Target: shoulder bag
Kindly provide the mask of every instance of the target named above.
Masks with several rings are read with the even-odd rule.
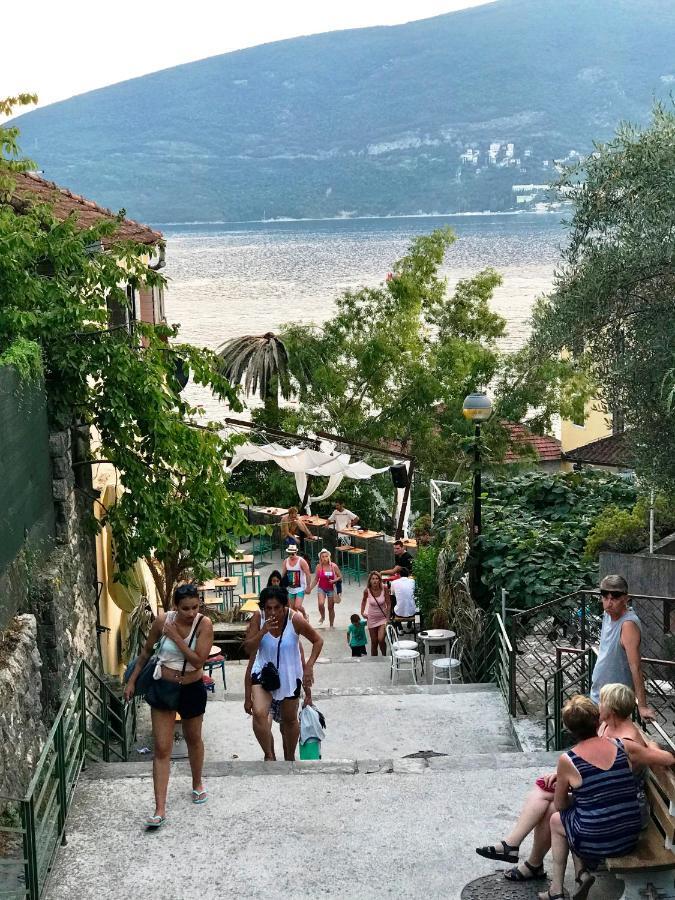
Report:
[[[280,649],[281,645],[288,621],[288,612],[285,618],[283,627],[279,638],[277,648],[277,660],[276,667],[273,662],[269,661],[262,667],[259,677],[259,683],[267,692],[272,693],[281,687],[281,682],[279,673],[280,653]]]

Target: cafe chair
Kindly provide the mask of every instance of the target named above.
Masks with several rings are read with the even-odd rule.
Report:
[[[433,671],[432,684],[437,682],[451,684],[456,680],[462,680],[462,671],[463,643],[460,637],[457,637],[452,644],[449,657],[433,660],[432,665]]]
[[[403,643],[410,644],[410,641],[401,642],[397,640],[396,632],[391,624],[386,625],[386,637],[389,648],[391,661],[390,678],[393,681],[394,672],[396,672],[398,682],[398,673],[402,671],[410,671],[414,685],[417,684],[417,665],[420,658],[420,654],[418,650],[399,646]]]

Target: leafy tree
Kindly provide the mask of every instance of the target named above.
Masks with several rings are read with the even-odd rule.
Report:
[[[278,427],[280,423],[279,394],[285,399],[289,399],[292,393],[289,370],[288,352],[282,339],[271,332],[258,336],[246,336],[234,338],[226,342],[219,350],[223,374],[233,385],[243,382],[246,395],[258,394],[264,402],[264,414],[260,417],[265,424],[271,427]]]
[[[336,300],[336,315],[322,326],[290,325],[283,334],[298,395],[299,410],[285,414],[290,427],[328,430],[356,440],[385,444],[394,441],[401,450],[412,451],[426,471],[453,475],[464,462],[471,427],[461,415],[465,395],[478,388],[494,384],[496,414],[486,427],[485,437],[495,459],[500,460],[509,440],[499,421],[503,418],[521,420],[535,407],[534,428],[545,428],[562,404],[575,402],[587,387],[576,362],[552,360],[550,354],[531,350],[512,355],[501,352],[497,342],[505,333],[505,320],[490,309],[492,293],[502,280],[491,268],[459,281],[451,295],[438,271],[455,236],[449,228],[416,239],[381,286],[346,292]]]
[[[675,409],[670,395],[675,359],[675,113],[657,104],[650,127],[641,131],[630,125],[622,125],[611,142],[597,145],[595,154],[565,173],[560,184],[575,203],[570,239],[552,295],[540,303],[535,312],[533,346],[568,352],[589,358],[608,409],[623,419],[632,436],[639,471],[655,484],[667,483],[675,491]]]
[[[113,464],[126,489],[115,506],[107,510],[100,522],[112,525],[116,561],[121,572],[131,568],[139,556],[148,560],[165,605],[169,602],[175,582],[189,574],[199,574],[223,546],[231,546],[232,536],[250,531],[240,506],[241,496],[229,492],[223,462],[232,449],[213,426],[198,429],[188,421],[197,411],[181,397],[176,361],[188,366],[196,383],[206,385],[236,409],[241,407],[234,390],[220,371],[220,360],[212,352],[177,342],[177,328],[137,323],[131,331],[109,327],[108,303],[128,304],[125,286],[162,285],[162,275],[148,268],[145,247],[116,239],[117,220],[102,221],[89,228],[80,228],[74,215],[60,222],[46,205],[25,205],[20,215],[8,202],[0,203],[0,351],[32,342],[41,349],[51,427],[61,429],[76,423],[92,430],[101,444],[96,456]],[[1,164],[0,172],[11,178],[11,169]],[[103,241],[106,252],[91,251]]]

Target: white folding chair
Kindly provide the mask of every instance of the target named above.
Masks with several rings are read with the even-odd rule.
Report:
[[[437,659],[433,659],[432,666],[433,671],[432,680],[432,684],[438,682],[451,684],[454,682],[453,671],[460,681],[462,676],[461,669],[464,648],[461,638],[457,636],[451,646],[449,657]],[[447,671],[447,677],[444,675]]]
[[[398,641],[395,630],[391,624],[386,625],[386,636],[389,646],[391,662],[390,677],[393,682],[394,671],[398,674],[401,671],[410,671],[412,676],[413,682],[417,685],[416,674],[417,663],[420,659],[420,654],[418,650],[401,646],[403,644],[417,646],[412,641]]]

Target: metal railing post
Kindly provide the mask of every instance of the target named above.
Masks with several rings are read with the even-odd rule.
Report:
[[[584,650],[586,649],[586,634],[587,622],[586,611],[587,595],[583,593],[581,595],[582,599],[581,612],[581,649]]]
[[[24,872],[26,897],[30,900],[39,900],[40,894],[35,827],[34,804],[33,797],[29,799],[21,801],[20,807],[23,832]]]
[[[80,661],[80,667],[78,673],[79,701],[79,724],[81,741],[82,763],[82,769],[86,769],[87,751],[87,718],[86,695],[86,673],[84,664]]]
[[[65,828],[67,813],[67,796],[66,773],[65,744],[63,726],[63,717],[58,721],[55,733],[56,765],[56,772],[58,788],[58,828],[62,838],[62,844],[66,845],[66,839]]]
[[[558,667],[554,673],[554,728],[555,750],[562,750],[562,720],[561,716],[562,704],[562,673]]]
[[[109,712],[107,692],[104,685],[101,683],[101,690],[100,694],[101,698],[101,708],[103,724],[103,762],[110,762],[110,735]]]
[[[517,690],[516,687],[516,656],[515,652],[512,648],[509,653],[509,712],[512,717],[515,717],[517,712],[516,707]]]

